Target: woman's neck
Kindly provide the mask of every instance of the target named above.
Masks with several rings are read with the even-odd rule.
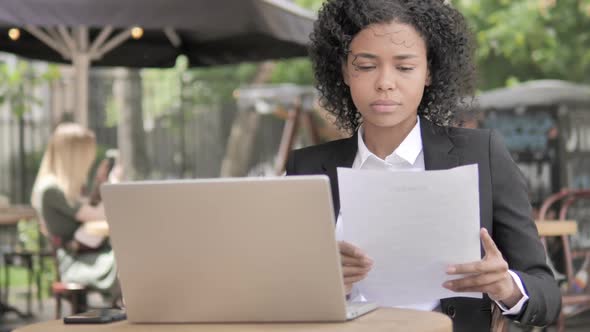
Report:
[[[368,124],[363,124],[363,140],[367,148],[374,154],[383,160],[388,156],[394,152],[401,143],[408,135],[415,126],[417,121],[416,120],[412,122],[402,123],[400,125],[392,127],[381,127]]]

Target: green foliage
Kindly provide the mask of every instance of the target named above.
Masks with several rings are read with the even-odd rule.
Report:
[[[39,237],[43,235],[41,235],[39,229],[39,223],[34,220],[22,220],[17,224],[19,241],[22,245],[22,249],[28,251],[39,251]]]
[[[108,98],[106,102],[105,110],[106,116],[104,125],[109,128],[112,128],[117,126],[119,122],[119,113],[118,109],[115,104],[115,100],[113,95],[111,94]],[[156,97],[165,94],[155,94],[152,96]],[[144,102],[144,100],[141,101]]]
[[[157,69],[147,69],[142,71],[144,95],[143,106],[146,114],[156,116],[171,112],[187,105],[209,105],[223,103],[233,100],[233,92],[241,85],[250,82],[254,77],[258,68],[257,64],[250,63],[202,68],[188,68],[187,58],[180,55],[174,68],[165,70]]]
[[[222,103],[233,99],[233,92],[241,85],[251,82],[257,71],[258,65],[253,63],[244,63],[237,65],[232,65],[218,66],[206,68],[191,69],[186,71],[181,74],[181,82],[182,86],[181,93],[181,99],[190,104],[196,105]]]
[[[24,268],[20,267],[11,267],[7,269],[9,269],[10,279],[10,287],[13,288],[19,288],[26,287],[27,285],[27,272]],[[4,276],[6,273],[6,267],[2,266],[1,268],[0,266],[0,275]],[[14,292],[11,293],[14,294]]]
[[[180,75],[186,70],[186,66],[180,62],[184,60],[179,57],[176,66],[170,69],[144,69],[141,73],[143,88],[142,108],[145,114],[152,116],[157,116],[173,108],[178,107],[180,100]]]
[[[300,6],[307,9],[317,12],[320,8],[324,0],[295,0],[295,3]]]
[[[14,69],[4,62],[0,63],[0,105],[8,103],[12,113],[19,117],[26,113],[32,106],[41,104],[41,100],[34,96],[32,92],[34,87],[42,83],[53,80],[59,77],[59,72],[56,66],[50,66],[46,72],[40,74],[35,72],[34,68],[27,61],[18,61]]]
[[[477,58],[481,83],[480,87],[485,89],[508,85],[518,81],[547,78],[568,80],[578,82],[590,82],[590,0],[523,0],[517,1],[477,0],[457,0],[453,3],[464,13],[474,30],[478,45]]]
[[[297,58],[288,60],[278,61],[273,71],[270,83],[292,83],[302,85],[313,85],[314,79],[310,60],[307,58]]]

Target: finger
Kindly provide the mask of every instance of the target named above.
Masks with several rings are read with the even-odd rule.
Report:
[[[499,299],[504,298],[507,296],[503,296],[502,293],[501,287],[499,283],[493,283],[485,286],[469,288],[466,288],[459,290],[454,291],[460,293],[471,292],[476,292],[485,293],[493,299]]]
[[[360,275],[347,277],[343,278],[344,284],[352,284],[360,281],[366,278],[367,277],[366,273],[365,275]]]
[[[352,292],[352,284],[344,284],[345,294],[348,295]]]
[[[348,256],[342,255],[341,256],[341,264],[344,265],[353,266],[366,267],[370,267],[373,265],[373,261],[371,260],[367,257],[363,258],[356,258]]]
[[[338,244],[340,253],[347,256],[360,258],[367,257],[367,256],[361,249],[357,247],[352,244],[345,241],[339,241]]]
[[[365,275],[370,271],[370,268],[364,268],[353,266],[343,266],[342,269],[343,276],[346,277],[352,276]]]
[[[454,265],[449,267],[447,270],[447,274],[451,275],[458,274],[479,274],[500,272],[504,272],[508,270],[508,264],[501,258],[495,258],[497,259],[482,260],[475,262]]]
[[[501,253],[497,247],[495,243],[488,232],[485,228],[481,228],[483,229],[480,229],[480,236],[483,246],[486,255],[497,255],[501,256]]]
[[[471,290],[474,289],[478,291],[483,291],[482,289],[492,284],[497,283],[504,280],[507,274],[500,272],[495,273],[490,273],[475,275],[470,276],[453,280],[446,281],[442,286],[448,289],[459,292],[463,292],[467,289]]]

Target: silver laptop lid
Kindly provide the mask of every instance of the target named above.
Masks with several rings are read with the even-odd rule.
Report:
[[[346,319],[346,314],[339,256],[334,233],[334,222],[329,181],[326,176],[306,176],[302,177],[221,179],[123,183],[103,186],[102,192],[129,320],[133,322],[256,322],[279,321],[337,321]]]

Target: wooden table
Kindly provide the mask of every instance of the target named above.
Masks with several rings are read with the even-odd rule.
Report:
[[[20,206],[16,205],[18,206],[13,206],[0,208],[0,225],[12,225],[17,223],[21,220],[26,219],[35,219],[37,216],[35,209],[29,206]]]
[[[554,236],[567,235],[572,235],[577,233],[577,223],[572,220],[536,220],[535,223],[537,227],[540,237]]]
[[[24,220],[37,218],[36,210],[28,206],[20,206],[16,206],[4,207],[0,208],[0,244],[10,247],[14,247],[16,240],[16,228],[19,221]],[[3,247],[0,247],[0,255],[2,252]]]
[[[342,323],[293,323],[273,324],[269,323],[261,324],[131,324],[126,321],[101,325],[64,325],[61,320],[50,321],[31,325],[20,328],[14,332],[103,332],[107,331],[114,332],[158,332],[162,331],[171,332],[235,332],[239,331],[252,332],[257,331],[268,332],[272,331],[309,332],[317,331],[326,332],[353,332],[362,331],[379,332],[383,331],[400,332],[452,332],[452,321],[446,316],[440,313],[432,312],[390,308],[381,308],[376,311],[351,321]]]

